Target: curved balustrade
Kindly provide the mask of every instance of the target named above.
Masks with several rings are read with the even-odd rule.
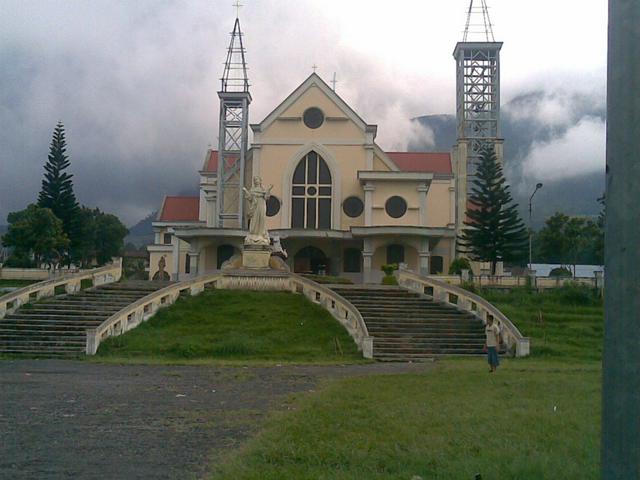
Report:
[[[398,284],[417,293],[429,295],[435,300],[449,304],[474,315],[486,323],[488,315],[493,316],[499,323],[504,341],[510,351],[514,351],[517,357],[527,356],[530,352],[530,342],[528,337],[524,337],[511,321],[497,308],[481,297],[459,287],[448,284],[430,277],[419,275],[413,272],[401,269],[397,272]]]
[[[361,350],[364,358],[373,359],[373,338],[369,334],[365,323],[359,311],[350,302],[334,291],[324,286],[304,277],[290,273],[291,291],[304,294],[309,300],[322,306],[331,313],[346,330],[354,340],[359,350]]]
[[[120,335],[134,328],[151,317],[161,308],[171,305],[184,293],[195,295],[202,292],[207,287],[215,285],[222,276],[220,273],[196,278],[178,283],[172,284],[162,289],[156,291],[125,307],[111,316],[96,328],[87,329],[86,344],[86,355],[95,355],[101,342],[110,337]]]
[[[8,314],[12,313],[26,303],[55,295],[57,287],[64,287],[65,292],[69,294],[78,292],[81,288],[81,281],[91,279],[94,286],[101,285],[118,281],[121,277],[122,271],[122,259],[118,258],[106,266],[67,275],[33,284],[6,294],[0,297],[0,320]]]

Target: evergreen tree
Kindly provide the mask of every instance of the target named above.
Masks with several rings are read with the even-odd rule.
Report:
[[[466,225],[458,239],[460,249],[468,254],[473,260],[491,263],[491,273],[495,274],[497,261],[517,261],[525,258],[528,244],[528,235],[525,227],[517,212],[517,204],[514,204],[502,171],[502,167],[497,160],[494,149],[490,146],[482,151],[481,158],[471,192],[467,214]]]
[[[45,166],[45,173],[38,199],[38,207],[48,208],[62,221],[64,232],[73,240],[77,226],[79,207],[73,189],[72,174],[65,172],[71,163],[66,153],[66,143],[63,123],[58,122],[54,130],[47,162]]]

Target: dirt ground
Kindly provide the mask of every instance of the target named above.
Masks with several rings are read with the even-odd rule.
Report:
[[[370,374],[417,372],[429,368],[432,364],[367,364],[363,365],[244,367],[194,366],[118,365],[57,360],[0,360],[0,479],[179,479],[203,478],[220,455],[236,447],[258,430],[268,411],[287,408],[288,394],[313,390],[321,379]]]

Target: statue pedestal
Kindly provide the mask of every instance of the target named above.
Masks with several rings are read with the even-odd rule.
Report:
[[[242,258],[242,266],[247,269],[269,269],[270,265],[269,263],[272,251],[271,246],[269,245],[246,245],[245,243]]]

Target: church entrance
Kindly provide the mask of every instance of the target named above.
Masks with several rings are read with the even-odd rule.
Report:
[[[294,272],[297,273],[318,274],[323,275],[329,274],[328,270],[329,266],[329,262],[323,251],[318,248],[311,246],[307,246],[298,251],[294,258]]]

